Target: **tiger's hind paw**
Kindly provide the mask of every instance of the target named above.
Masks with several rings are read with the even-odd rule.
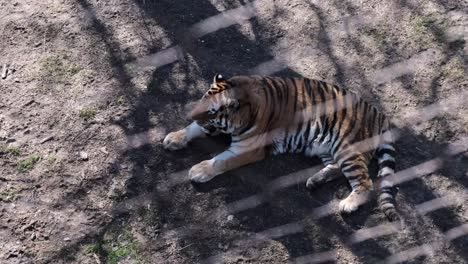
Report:
[[[340,201],[339,206],[339,211],[342,213],[349,213],[353,212],[357,210],[359,206],[367,202],[368,200],[370,191],[362,191],[358,193],[357,191],[352,191],[346,198]]]

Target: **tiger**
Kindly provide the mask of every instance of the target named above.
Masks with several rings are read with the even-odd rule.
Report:
[[[395,166],[395,151],[390,121],[386,116],[361,98],[355,93],[328,82],[300,77],[258,76],[234,76],[228,79],[220,74],[216,74],[209,89],[189,112],[188,116],[194,121],[183,129],[167,134],[162,143],[163,147],[168,150],[176,150],[184,148],[194,139],[223,133],[231,136],[231,142],[228,148],[211,159],[203,161],[191,167],[188,173],[190,180],[197,183],[204,183],[228,171],[262,160],[269,155],[288,153],[299,153],[320,158],[325,166],[306,180],[306,187],[311,190],[344,175],[351,188],[350,194],[339,202],[338,208],[341,213],[351,213],[368,201],[374,185],[369,175],[368,165],[373,158],[377,159],[378,165],[379,194],[378,199],[381,210],[392,221],[398,219],[394,199],[394,185],[388,177],[394,174]]]

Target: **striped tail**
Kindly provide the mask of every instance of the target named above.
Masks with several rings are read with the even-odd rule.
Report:
[[[377,150],[377,156],[379,168],[378,177],[383,179],[380,179],[380,191],[378,199],[379,205],[380,208],[390,221],[394,221],[400,218],[396,210],[395,205],[394,190],[393,183],[384,178],[394,174],[395,166],[395,149],[391,143],[384,143],[379,146]]]

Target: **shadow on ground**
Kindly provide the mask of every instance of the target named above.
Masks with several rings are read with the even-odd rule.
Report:
[[[327,184],[325,188],[309,193],[302,182],[270,194],[266,188],[271,181],[319,164],[318,160],[292,155],[271,157],[261,162],[228,173],[203,186],[194,186],[186,182],[170,186],[171,177],[182,177],[186,174],[180,172],[220,151],[229,142],[224,137],[196,142],[188,149],[171,153],[164,151],[159,142],[149,142],[143,146],[124,151],[114,164],[129,164],[132,169],[125,195],[116,201],[116,209],[110,221],[104,222],[101,229],[89,234],[82,240],[61,250],[48,261],[52,263],[58,259],[73,259],[78,247],[87,243],[101,243],[106,232],[126,221],[134,221],[137,216],[142,219],[140,225],[152,226],[154,230],[144,232],[148,244],[143,246],[151,252],[167,252],[160,254],[174,261],[190,263],[206,259],[242,246],[234,243],[252,234],[298,221],[303,224],[303,228],[285,235],[273,238],[291,259],[335,249],[337,242],[346,245],[347,238],[358,229],[377,225],[386,221],[374,202],[370,203],[354,214],[347,216],[331,215],[316,221],[309,219],[313,208],[323,205],[336,198],[342,198],[349,192],[343,181]],[[209,80],[217,71],[227,75],[242,74],[262,63],[273,59],[269,49],[276,39],[267,33],[273,31],[274,25],[263,25],[254,18],[248,21],[256,36],[256,42],[246,38],[236,26],[230,26],[197,40],[185,35],[186,29],[195,23],[220,13],[209,1],[166,1],[152,2],[136,1],[146,19],[151,19],[163,28],[172,43],[178,43],[185,52],[182,59],[154,70],[146,92],[132,97],[134,107],[129,114],[115,122],[129,136],[156,128],[151,118],[157,117],[166,132],[177,129],[187,124],[187,120],[174,118],[183,116],[184,105],[200,96],[203,89],[197,86],[200,80]],[[423,230],[428,224],[422,218],[407,211],[401,213],[410,220],[411,239],[398,246],[398,237],[390,241],[386,236],[365,241],[348,247],[356,258],[366,263],[384,259],[394,253],[425,242],[423,238],[426,232],[444,232],[463,223],[456,208],[447,207],[433,212],[427,215],[438,230]],[[437,157],[446,146],[432,141],[409,130],[405,130],[397,145],[399,163],[397,170],[401,170]],[[420,178],[400,186],[398,202],[409,204],[403,210],[439,196]],[[120,76],[121,86],[131,92],[130,77],[122,62],[121,54],[112,52],[117,44],[103,22],[95,18],[93,22],[94,30],[108,45],[116,75]],[[445,161],[443,169],[438,172],[441,176],[467,187],[467,156],[458,156]],[[267,198],[265,203],[233,214],[233,220],[227,220],[229,213],[225,207],[231,203],[256,195]],[[100,185],[109,185],[111,177],[105,176],[98,181],[88,182],[75,192],[64,198],[64,202],[86,196],[84,190]],[[453,246],[461,257],[467,258],[467,241],[463,238],[452,241]],[[117,205],[141,198],[150,206],[146,209],[142,203],[131,209],[120,210]],[[341,67],[329,50],[325,49],[338,72],[337,80],[342,85],[346,85]],[[325,25],[321,25],[323,47],[330,45]],[[286,68],[275,75],[298,76],[294,70]],[[93,7],[84,0],[77,0],[84,10],[92,11]],[[323,19],[323,15],[318,6],[311,5],[309,9]],[[437,80],[433,81],[434,98],[430,102],[437,100]],[[104,251],[98,251],[99,258],[104,261],[108,257]],[[119,174],[118,168],[110,167],[111,175]],[[449,57],[452,46],[445,44]],[[245,254],[251,254],[251,249],[243,249]],[[174,243],[178,251],[171,248],[169,243]],[[371,82],[360,76],[370,87]],[[219,208],[220,214],[210,214]],[[261,247],[258,252],[265,253]],[[425,261],[421,257],[417,262]]]

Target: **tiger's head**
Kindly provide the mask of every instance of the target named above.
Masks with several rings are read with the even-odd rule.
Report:
[[[251,85],[253,84],[248,77],[234,77],[226,80],[222,75],[218,74],[214,76],[214,78],[209,90],[204,94],[202,98],[195,106],[189,115],[191,119],[195,120],[198,124],[210,132],[217,131],[228,134],[239,134],[249,125],[254,117],[255,105],[249,91]]]

